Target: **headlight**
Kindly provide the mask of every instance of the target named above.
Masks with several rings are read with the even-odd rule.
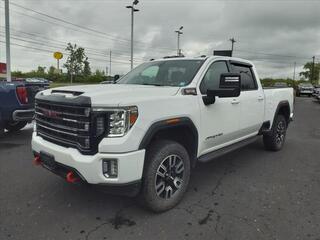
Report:
[[[99,114],[97,118],[97,125],[96,123],[97,129],[98,136],[100,135],[99,134],[103,133],[105,129],[105,125],[107,125],[107,131],[106,133],[107,137],[121,137],[125,135],[135,123],[138,117],[138,111],[137,107],[123,107],[125,108],[111,109],[113,108],[107,109],[93,109],[94,112],[98,112]],[[108,119],[104,120],[105,119],[104,115]]]

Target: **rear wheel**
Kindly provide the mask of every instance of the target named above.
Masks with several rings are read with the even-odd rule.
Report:
[[[181,145],[173,141],[165,140],[161,140],[153,143],[147,153],[141,192],[139,197],[144,206],[155,212],[162,212],[171,209],[179,203],[187,189],[190,177],[190,161],[189,156],[185,148]]]
[[[25,121],[17,122],[19,121],[12,121],[5,124],[5,129],[9,131],[10,132],[15,132],[20,130],[26,126],[27,124],[27,122]]]
[[[274,124],[270,133],[264,135],[263,137],[264,145],[267,150],[275,151],[279,151],[283,147],[285,140],[287,127],[287,123],[285,117],[282,115],[278,115],[275,120]]]

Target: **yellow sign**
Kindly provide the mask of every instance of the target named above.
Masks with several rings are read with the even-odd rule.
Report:
[[[54,54],[54,58],[58,60],[59,60],[63,58],[63,54],[60,52],[55,52]]]

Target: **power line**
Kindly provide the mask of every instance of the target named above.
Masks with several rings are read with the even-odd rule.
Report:
[[[11,37],[12,39],[38,45],[51,47],[56,49],[51,50],[54,51],[55,51],[60,48],[65,49],[66,45],[58,44],[50,44],[47,42],[45,42],[33,39],[15,35],[16,34],[12,34],[13,37]],[[108,55],[101,50],[92,50],[88,49],[90,50],[85,52],[89,53],[93,55],[104,56]],[[134,59],[137,60],[145,61],[146,59],[137,57],[137,58]],[[115,55],[122,56],[129,56],[127,55],[115,53]],[[5,35],[1,35],[1,30],[0,32],[0,36],[4,36]]]
[[[64,19],[52,16],[48,14],[23,6],[16,3],[11,2],[11,5],[13,5],[19,8],[36,13],[37,14],[63,23],[66,24],[82,29],[84,29],[91,32],[106,36],[108,38],[114,41],[121,41],[129,43],[130,41],[129,39],[121,38],[106,33],[99,30],[98,30],[84,26],[83,26],[76,24]],[[162,49],[167,51],[170,50],[174,50],[169,48],[158,47],[158,49]],[[142,45],[148,44],[147,42],[135,41],[134,40],[135,43],[144,44]]]
[[[25,32],[20,30],[17,30],[13,28],[11,28],[12,31],[18,33],[18,35],[16,34],[13,35],[16,36],[39,41],[38,37],[39,38],[42,38],[46,40],[47,41],[56,43],[61,45],[62,44],[65,46],[63,47],[67,46],[68,42],[61,41],[46,37],[43,36],[38,34]],[[101,52],[107,54],[107,50],[103,49],[99,49],[86,46],[82,44],[77,44],[80,46],[85,48],[86,49],[94,51]],[[113,53],[116,55],[126,56],[129,57],[128,51],[124,51],[116,49],[115,52],[113,49]],[[29,37],[21,36],[21,34],[24,35],[29,35],[36,38],[36,39]],[[1,28],[5,28],[2,26],[0,26]],[[146,59],[140,58],[144,60]],[[42,41],[44,40],[39,40]],[[19,34],[20,32],[20,36]],[[126,53],[128,54],[125,54]]]
[[[258,51],[242,50],[237,49],[237,50],[234,51],[237,52],[250,53],[254,54],[263,55],[269,56],[280,57],[290,58],[303,59],[310,59],[307,57],[300,57],[289,55],[284,55],[272,53],[267,53]]]
[[[23,13],[15,10],[9,10],[12,12],[16,14],[30,18],[46,23],[58,26],[71,30],[75,32],[88,34],[89,32],[85,30],[72,28],[55,22],[50,21],[40,18]],[[121,44],[125,46],[125,47],[129,47],[128,44],[128,43],[116,41],[117,40],[107,39],[101,35],[100,35],[93,33],[90,32],[90,37],[94,36],[97,37],[101,39],[115,41],[118,43],[116,44]],[[153,53],[154,52],[163,53],[164,52],[168,53],[168,50],[157,48],[152,48]],[[151,49],[151,47],[146,48],[140,47],[142,46],[137,46],[138,48],[142,50],[146,50]],[[2,8],[4,8],[0,6],[0,10]],[[118,49],[117,51],[119,51]]]
[[[34,47],[28,46],[23,45],[15,43],[11,43],[11,45],[20,47],[28,49],[36,50],[38,51],[50,53],[52,54],[52,50],[48,49]],[[94,58],[90,57],[90,59],[103,62],[109,62],[109,60],[107,59]],[[130,63],[129,61],[125,62],[127,61],[114,61],[113,59],[112,63],[117,63],[128,64]],[[69,54],[65,52],[63,52],[64,55],[69,56]],[[5,42],[0,40],[0,43],[5,43]]]

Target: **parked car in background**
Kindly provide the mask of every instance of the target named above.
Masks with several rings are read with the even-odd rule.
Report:
[[[34,98],[36,94],[40,91],[48,88],[48,83],[40,82],[28,82],[24,80],[13,80],[12,82],[8,82],[4,80],[5,81],[0,81],[0,133],[3,133],[4,129],[11,132],[17,131],[23,128],[27,123],[32,121],[34,114]]]
[[[283,88],[281,87],[285,88],[288,87],[288,84],[284,82],[277,82],[272,86],[278,88]]]
[[[317,98],[320,94],[320,85],[316,85],[315,87],[314,85],[313,95],[312,93],[313,97]]]
[[[53,82],[44,78],[26,78],[25,81],[31,83],[39,83],[50,84]]]
[[[310,83],[300,83],[297,88],[296,91],[296,96],[298,97],[302,95],[312,96],[314,89],[313,85]]]
[[[116,84],[105,85],[73,86],[45,90],[36,95],[36,122],[32,139],[32,145],[35,165],[40,165],[64,178],[71,183],[79,181],[91,184],[103,185],[113,191],[127,195],[139,195],[144,206],[156,212],[166,211],[179,203],[187,189],[192,170],[198,162],[207,162],[226,153],[253,142],[262,135],[266,149],[277,152],[284,146],[287,127],[293,117],[293,88],[275,88],[263,89],[255,68],[251,62],[243,59],[224,57],[200,57],[198,58],[176,58],[155,60],[142,64],[118,80]]]

